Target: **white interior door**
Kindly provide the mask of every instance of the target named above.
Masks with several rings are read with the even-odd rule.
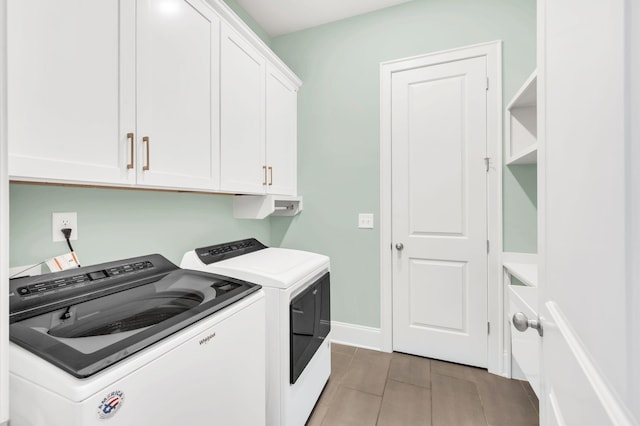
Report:
[[[637,238],[634,256],[633,235],[638,236],[638,188],[637,171],[638,140],[632,141],[629,130],[633,124],[637,131],[638,109],[633,115],[628,104],[630,88],[635,88],[637,108],[638,69],[633,73],[627,68],[629,58],[638,58],[638,43],[633,50],[626,43],[630,23],[626,1],[586,2],[575,0],[538,0],[539,46],[538,65],[539,151],[538,155],[540,228],[540,301],[539,308],[544,334],[541,340],[541,424],[546,425],[637,425],[640,419],[639,326],[637,313],[640,309],[637,275],[638,267]],[[637,26],[639,13],[634,9]]]
[[[487,177],[485,165],[486,149],[486,57],[476,57],[416,68],[394,73],[392,77],[391,135],[392,143],[392,202],[393,268],[393,350],[472,365],[487,367]]]
[[[197,0],[138,0],[137,54],[138,124],[137,140],[138,144],[137,171],[138,183],[145,185],[217,190],[219,182],[219,135],[218,131],[219,73],[219,19],[209,7]]]

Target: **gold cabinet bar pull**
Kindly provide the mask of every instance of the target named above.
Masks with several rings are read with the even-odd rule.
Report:
[[[266,186],[267,184],[267,168],[266,166],[262,166],[263,170],[263,186]]]
[[[129,141],[130,145],[130,161],[127,165],[127,169],[133,169],[134,167],[134,146],[135,142],[134,133],[127,133],[127,137]]]
[[[273,185],[273,168],[274,167],[270,166],[268,168],[270,175],[270,179],[268,185],[271,186]]]
[[[150,154],[150,145],[149,143],[150,141],[148,136],[144,136],[143,139],[143,143],[146,143],[146,165],[143,166],[143,170],[146,171],[150,170],[150,162],[149,158]]]

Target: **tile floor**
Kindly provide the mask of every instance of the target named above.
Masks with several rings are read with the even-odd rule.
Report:
[[[481,369],[398,353],[391,354],[336,344],[332,344],[332,374],[306,426],[369,426],[406,426],[417,425],[450,426],[482,425],[491,426],[529,426],[538,425],[538,401],[528,383],[499,377]]]

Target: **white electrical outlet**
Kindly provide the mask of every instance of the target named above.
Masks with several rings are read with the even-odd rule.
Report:
[[[52,212],[52,238],[54,242],[65,241],[65,237],[61,230],[61,229],[66,228],[71,228],[72,230],[70,240],[78,240],[77,212]]]
[[[374,228],[374,214],[372,213],[360,213],[358,217],[358,226],[359,228],[370,229]]]

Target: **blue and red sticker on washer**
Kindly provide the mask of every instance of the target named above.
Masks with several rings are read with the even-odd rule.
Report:
[[[104,420],[113,417],[124,402],[124,392],[117,390],[116,391],[110,392],[101,402],[97,410],[98,418]]]

